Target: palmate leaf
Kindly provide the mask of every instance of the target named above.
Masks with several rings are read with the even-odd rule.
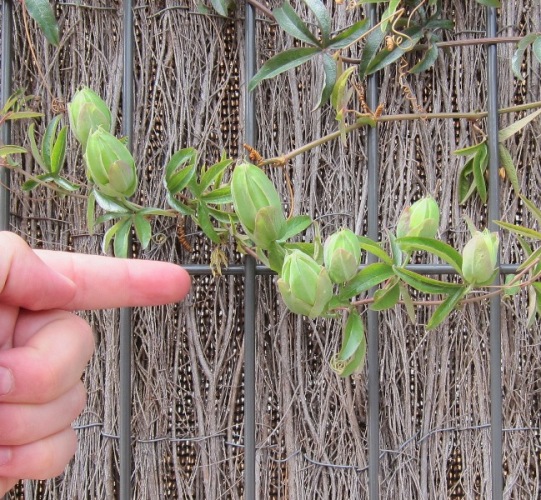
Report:
[[[54,13],[53,9],[48,0],[23,0],[28,13],[36,22],[46,38],[48,42],[55,46],[59,46],[59,28]]]
[[[279,7],[273,10],[275,18],[281,28],[292,36],[311,45],[319,46],[320,44],[319,40],[312,34],[308,27],[297,14],[291,5],[286,1]]]
[[[302,47],[289,49],[274,56],[265,63],[262,67],[250,81],[248,86],[248,90],[251,91],[262,81],[266,79],[272,78],[284,72],[294,68],[308,61],[322,51],[318,48],[312,47]]]

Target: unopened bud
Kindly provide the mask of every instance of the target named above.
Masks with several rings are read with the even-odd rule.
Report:
[[[420,199],[414,203],[411,207],[406,207],[400,216],[398,221],[396,234],[397,238],[406,237],[417,237],[434,238],[437,233],[439,225],[440,217],[439,207],[436,201],[432,197],[428,196]]]
[[[464,247],[462,254],[463,259],[462,272],[465,281],[473,285],[484,285],[489,284],[493,281],[497,266],[499,239],[498,233],[489,231],[486,229],[482,232],[477,230],[473,236]]]
[[[100,127],[107,131],[111,130],[111,113],[105,102],[94,92],[86,87],[82,87],[74,96],[72,100],[68,105],[68,112],[71,129],[77,139],[85,150],[89,135],[94,131]]]
[[[335,283],[340,284],[350,280],[356,275],[360,261],[361,253],[360,245],[356,236],[350,229],[343,229],[328,237],[324,246],[324,263],[331,279]]]
[[[278,281],[279,290],[286,305],[292,312],[314,318],[324,313],[327,305],[333,294],[333,285],[325,268],[317,263],[314,259],[299,250],[295,250],[286,257],[282,268],[281,277]]]

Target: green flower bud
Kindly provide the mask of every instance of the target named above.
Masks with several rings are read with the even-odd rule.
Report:
[[[343,229],[333,234],[325,241],[324,248],[324,262],[330,277],[333,282],[339,284],[346,282],[353,278],[357,272],[360,261],[361,253],[360,245],[356,236],[350,229]]]
[[[235,167],[231,182],[231,191],[235,210],[241,224],[248,235],[262,248],[266,248],[270,242],[279,239],[285,227],[285,219],[279,194],[271,181],[259,167],[249,163],[244,163]],[[268,210],[260,212],[263,208]]]
[[[432,197],[428,196],[420,199],[414,203],[411,207],[406,207],[400,216],[398,221],[396,234],[397,238],[406,237],[418,237],[433,238],[436,236],[439,225],[440,217],[439,207],[436,201]]]
[[[85,150],[90,133],[100,127],[108,131],[111,129],[112,120],[110,111],[106,104],[97,94],[87,87],[82,87],[74,96],[72,100],[68,105],[68,113],[71,128],[75,136]]]
[[[89,135],[84,158],[87,168],[87,175],[98,187],[103,194],[115,197],[128,197],[134,194],[138,182],[134,159],[125,145],[118,139],[108,132],[100,128]]]
[[[462,272],[465,281],[474,285],[481,285],[490,284],[494,278],[497,266],[499,237],[497,232],[489,232],[487,228],[482,232],[476,231],[473,236],[464,247],[462,254],[463,259]]]
[[[314,318],[322,314],[333,295],[333,285],[325,268],[319,264],[308,255],[299,250],[295,250],[285,257],[281,277],[277,282],[279,290],[286,305],[292,312]]]

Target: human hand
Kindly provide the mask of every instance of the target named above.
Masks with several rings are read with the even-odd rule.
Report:
[[[20,237],[8,232],[0,232],[0,495],[5,494],[20,479],[45,479],[60,474],[75,452],[76,437],[71,424],[84,408],[87,396],[80,377],[94,349],[93,336],[89,325],[81,318],[70,312],[74,310],[156,305],[180,301],[189,291],[190,279],[186,271],[177,265],[160,262],[121,259],[51,251],[32,251]]]

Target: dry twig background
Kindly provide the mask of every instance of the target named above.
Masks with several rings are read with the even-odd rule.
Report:
[[[243,328],[242,277],[194,277],[192,293],[184,303],[168,307],[137,309],[134,314],[133,415],[134,498],[238,499],[243,497]],[[420,309],[415,327],[400,307],[380,315],[381,391],[381,498],[490,498],[490,401],[488,383],[488,315],[486,304],[473,304],[456,313],[436,331],[428,333],[422,328],[430,311]],[[270,277],[260,277],[258,291],[257,336],[257,451],[258,489],[261,499],[342,499],[367,497],[366,372],[343,381],[330,370],[328,360],[339,347],[341,331],[333,321],[306,321],[285,311]],[[217,161],[222,150],[235,157],[242,156],[244,73],[242,4],[228,20],[198,12],[194,1],[136,1],[136,82],[134,149],[141,177],[138,199],[153,206],[166,206],[161,172],[169,156],[180,147],[195,146],[207,162]],[[68,101],[81,83],[98,91],[111,107],[121,130],[122,20],[119,1],[89,0],[81,3],[55,2],[63,37],[59,51],[47,45],[33,24],[29,40],[24,32],[20,4],[15,6],[14,88],[22,86],[37,97],[32,106],[51,117],[52,105]],[[380,125],[380,226],[392,229],[402,208],[427,192],[436,195],[442,209],[441,238],[460,248],[468,237],[462,214],[468,214],[480,226],[486,223],[486,209],[478,200],[459,207],[455,183],[464,160],[451,152],[472,143],[472,123],[462,120],[391,121]],[[115,498],[118,475],[118,312],[104,311],[87,314],[96,332],[97,350],[84,376],[89,393],[87,408],[77,422],[81,442],[76,457],[59,480],[22,483],[9,498]],[[506,499],[541,498],[541,327],[525,328],[527,297],[521,293],[503,306],[504,455]],[[282,169],[269,170],[294,213],[308,213],[319,220],[324,235],[346,225],[362,235],[366,224],[366,180],[365,132],[352,133],[345,146],[337,140],[296,158],[287,165],[296,196],[289,201]],[[313,111],[322,75],[309,64],[258,87],[258,150],[266,157],[280,155],[337,128],[328,107]],[[90,237],[85,226],[85,208],[80,199],[58,197],[41,188],[27,195],[18,188],[24,179],[16,174],[12,180],[12,227],[34,246],[99,254],[101,233]],[[412,91],[426,112],[486,110],[486,48],[473,45],[442,50],[434,68],[419,76],[407,75]],[[208,265],[211,247],[190,222],[185,229],[193,249],[190,253],[176,241],[174,219],[155,220],[156,236],[146,252],[133,249],[137,257]],[[514,45],[499,44],[500,107],[541,100],[540,66],[528,54],[524,65],[525,83],[515,81],[509,68]],[[538,204],[540,200],[541,125],[538,119],[510,145],[525,194]],[[541,30],[541,5],[538,0],[504,1],[499,20],[502,36],[518,36]],[[484,9],[473,1],[443,0],[444,11],[454,13],[456,40],[483,35]],[[381,100],[386,115],[413,111],[401,89],[395,68],[381,74]],[[263,15],[258,22],[259,65],[292,42]],[[505,181],[501,193],[502,219],[534,224]],[[73,139],[68,161],[73,178],[84,182],[84,167]],[[333,4],[337,29],[358,18],[358,13]],[[502,262],[516,262],[520,249],[505,236],[502,243]],[[28,173],[35,168],[28,155],[22,162]],[[241,262],[241,257],[230,247],[230,263]],[[522,115],[502,116],[502,127]],[[22,140],[21,127],[14,128],[14,138]]]

